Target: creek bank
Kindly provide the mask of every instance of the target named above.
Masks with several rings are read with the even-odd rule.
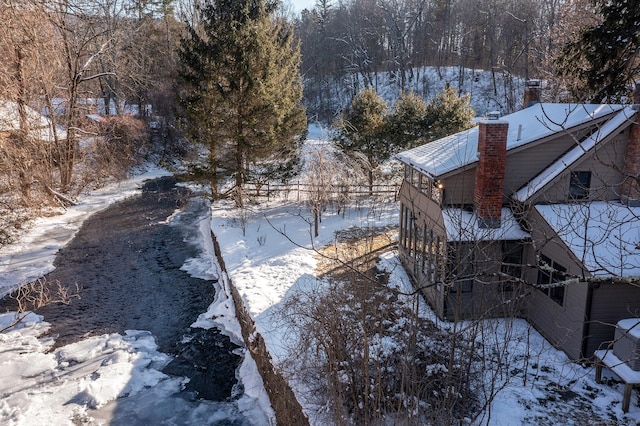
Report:
[[[220,279],[222,288],[231,295],[235,305],[236,315],[240,325],[243,339],[255,362],[262,379],[276,417],[277,424],[291,426],[309,426],[309,421],[289,384],[284,376],[275,368],[264,340],[255,327],[255,323],[227,272],[221,249],[215,234],[211,231],[211,237],[213,242],[215,254],[221,269]]]
[[[208,203],[192,196],[188,189],[176,185],[177,179],[171,175],[145,182],[141,194],[128,198],[94,214],[85,221],[73,239],[58,252],[54,263],[55,269],[44,277],[48,285],[53,286],[58,282],[72,289],[78,288],[78,295],[67,305],[56,302],[36,310],[51,326],[48,334],[55,338],[55,349],[91,336],[115,333],[123,334],[127,330],[146,330],[154,334],[159,350],[174,356],[173,361],[165,367],[165,373],[190,378],[184,389],[183,399],[194,400],[202,398],[217,401],[232,400],[238,396],[236,371],[242,359],[235,344],[217,329],[203,329],[190,327],[200,314],[207,311],[215,296],[214,282],[193,277],[181,269],[187,259],[197,257],[202,249],[197,243],[199,230],[194,224],[196,219],[208,214]],[[11,299],[0,300],[0,310],[16,310]]]

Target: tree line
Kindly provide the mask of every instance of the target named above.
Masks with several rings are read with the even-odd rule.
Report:
[[[638,75],[638,32],[636,23],[640,13],[637,3],[629,0],[610,2],[594,0],[318,0],[313,8],[304,11],[295,23],[302,42],[302,72],[305,77],[305,96],[310,99],[336,97],[336,86],[341,86],[352,96],[363,87],[377,87],[379,75],[384,72],[400,91],[407,90],[423,79],[422,67],[434,67],[439,71],[446,67],[458,68],[460,73],[454,88],[463,91],[464,69],[489,70],[509,78],[544,79],[550,83],[545,95],[552,101],[610,101],[628,93],[628,88]]]
[[[505,0],[321,0],[298,16],[287,15],[279,1],[179,0],[3,0],[0,4],[0,99],[17,114],[16,125],[5,127],[0,152],[2,193],[18,194],[18,201],[27,205],[35,187],[52,199],[81,190],[94,173],[77,176],[79,163],[85,163],[84,170],[95,171],[98,157],[133,154],[134,147],[118,148],[123,135],[141,135],[145,128],[129,120],[114,127],[87,120],[91,102],[99,101],[102,115],[120,117],[133,110],[142,118],[151,113],[163,118],[162,141],[182,139],[207,148],[209,156],[196,167],[216,189],[231,178],[233,193],[241,196],[243,183],[249,180],[286,179],[300,169],[300,158],[295,154],[305,136],[308,95],[334,97],[340,85],[348,87],[350,95],[338,109],[330,111],[324,119],[336,123],[338,146],[364,155],[372,168],[396,149],[428,141],[468,126],[468,117],[452,126],[446,103],[456,106],[465,94],[454,83],[435,104],[408,90],[423,66],[497,70],[510,76],[546,78],[551,83],[548,95],[559,99],[605,101],[625,99],[638,73],[638,32],[636,28],[640,7],[633,1],[574,0],[509,1]],[[360,90],[376,87],[379,74],[389,74],[403,93],[393,105],[380,105],[383,127],[358,121],[356,104],[370,95]],[[108,132],[116,132],[109,139],[111,148],[103,147],[90,155],[80,147],[90,138]],[[34,111],[48,116],[48,144],[35,139]]]

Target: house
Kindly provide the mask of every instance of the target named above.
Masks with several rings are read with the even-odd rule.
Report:
[[[19,103],[12,101],[0,100],[0,141],[4,140],[13,134],[21,130],[24,125],[28,128],[29,136],[35,140],[46,142],[54,142],[57,136],[58,140],[62,140],[66,139],[66,130],[60,127],[54,127],[52,121],[29,106],[25,105],[22,108],[23,114],[21,118]]]
[[[511,316],[524,316],[553,343],[574,359],[589,357],[613,340],[615,325],[621,318],[640,317],[640,287],[635,280],[640,274],[640,125],[638,105],[597,105],[540,103],[529,93],[528,107],[506,116],[491,115],[473,128],[398,154],[397,159],[404,164],[405,174],[400,193],[399,253],[405,268],[439,317],[450,320]]]

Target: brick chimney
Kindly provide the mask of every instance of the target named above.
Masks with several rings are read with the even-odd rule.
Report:
[[[479,122],[478,149],[479,162],[476,172],[474,196],[475,212],[478,218],[480,228],[498,228],[501,224],[501,214],[503,201],[506,155],[506,146],[508,130],[508,123],[500,120],[488,120]]]
[[[640,112],[637,111],[640,106],[640,83],[636,83],[635,89],[633,93],[633,100],[636,110],[634,121],[630,127],[625,158],[625,164],[624,169],[625,179],[622,185],[621,192],[621,201],[631,206],[635,207],[640,206]]]
[[[622,186],[621,201],[631,206],[636,207],[640,206],[640,112],[636,112],[634,121],[630,127],[625,158],[625,165],[624,170],[625,178]],[[633,100],[637,103],[639,101]]]
[[[526,80],[524,91],[524,95],[523,108],[527,108],[535,104],[540,103],[541,99],[542,84],[541,80],[534,79]]]

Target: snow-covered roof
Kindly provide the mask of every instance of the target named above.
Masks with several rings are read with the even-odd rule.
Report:
[[[508,123],[507,150],[513,149],[561,131],[566,130],[623,109],[624,105],[574,104],[539,103],[530,107],[508,115],[501,117],[500,121]],[[477,161],[478,126],[470,129],[400,153],[395,156],[398,160],[413,167],[430,176],[436,178]]]
[[[544,205],[536,205],[535,208],[590,273],[595,276],[606,277],[630,277],[640,275],[640,207],[631,207],[615,202],[596,201],[584,203]]]
[[[516,192],[513,199],[523,202],[535,194],[573,164],[585,155],[599,143],[603,140],[617,131],[622,126],[630,122],[635,116],[635,112],[631,107],[626,107],[616,114],[613,118],[597,129],[594,133],[570,150],[544,170],[526,185]]]
[[[0,100],[0,131],[14,131],[20,129],[20,119],[18,106],[17,102]],[[29,106],[24,106],[29,125],[33,128],[49,127],[49,122],[46,117],[45,117]]]
[[[50,120],[29,106],[24,106],[30,130],[30,134],[38,140],[49,141],[53,141],[53,127]],[[12,132],[20,129],[20,118],[18,106],[17,102],[0,100],[0,132]],[[66,138],[66,131],[61,128],[57,128],[58,137],[62,139]]]
[[[447,240],[451,242],[478,241],[522,240],[530,238],[530,234],[524,231],[514,217],[509,208],[503,208],[501,214],[500,228],[481,228],[479,225],[479,219],[474,213],[458,208],[445,208],[443,212],[444,223],[447,234]]]

